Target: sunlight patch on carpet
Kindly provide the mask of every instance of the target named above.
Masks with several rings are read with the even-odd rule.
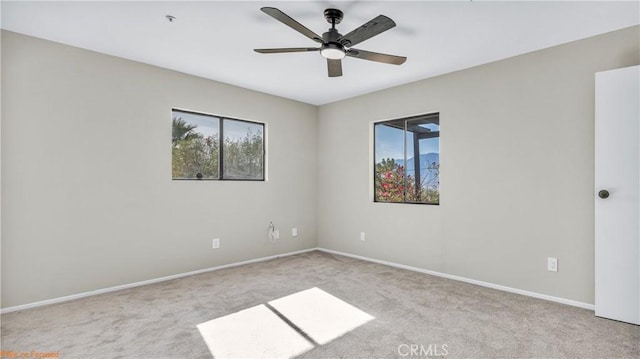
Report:
[[[321,346],[374,319],[374,317],[318,288],[312,288],[269,302],[269,304]]]
[[[299,292],[247,309],[196,325],[199,331],[214,358],[292,358],[313,349],[317,345],[324,345],[374,319],[374,317],[318,288],[313,288]]]
[[[308,341],[263,304],[196,325],[214,358],[291,358],[312,349],[314,345]]]

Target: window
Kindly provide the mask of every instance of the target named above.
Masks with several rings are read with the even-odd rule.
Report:
[[[172,114],[172,178],[180,180],[185,179],[230,180],[264,180],[264,124],[173,109]]]
[[[435,113],[394,120],[374,123],[374,202],[433,204],[439,204],[439,188],[440,182],[439,169],[440,165],[439,158],[439,114]]]

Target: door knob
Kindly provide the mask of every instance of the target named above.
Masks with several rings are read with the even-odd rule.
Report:
[[[606,190],[601,190],[598,192],[598,196],[602,199],[607,199],[609,197],[610,193]]]

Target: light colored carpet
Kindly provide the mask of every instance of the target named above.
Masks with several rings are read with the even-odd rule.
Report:
[[[60,352],[61,358],[212,358],[211,352],[196,326],[258,306],[275,311],[269,302],[294,318],[291,325],[304,320],[304,311],[283,307],[290,295],[315,288],[365,313],[374,318],[323,344],[315,342],[299,356],[305,358],[413,358],[446,353],[449,358],[640,358],[640,327],[595,317],[591,311],[499,291],[321,252],[310,253],[242,266],[49,306],[1,315],[1,351]],[[250,336],[245,345],[251,346]]]

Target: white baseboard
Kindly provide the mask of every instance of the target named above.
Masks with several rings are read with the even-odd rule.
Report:
[[[198,274],[254,263],[310,252],[316,250],[361,260],[431,275],[504,291],[559,303],[591,310],[595,309],[595,305],[538,293],[462,277],[391,262],[371,258],[323,248],[310,248],[308,249],[264,257],[213,267],[143,281],[95,290],[21,305],[10,307],[0,309],[0,314],[2,314],[49,305],[106,293],[142,286],[185,277]]]
[[[317,250],[329,253],[367,261],[426,274],[454,280],[503,291],[527,296],[568,305],[590,310],[595,310],[595,305],[567,299],[538,293],[486,282],[434,271],[424,269],[386,261],[342,252],[323,248],[317,248]]]
[[[92,291],[75,294],[46,300],[15,306],[0,309],[0,314],[8,313],[23,310],[54,304],[87,297],[126,289],[147,285],[194,275],[242,265],[266,261],[278,258],[300,254],[317,250],[317,247],[308,249],[291,252],[253,259],[214,267],[207,268],[189,272],[183,273],[132,283],[105,288]]]

